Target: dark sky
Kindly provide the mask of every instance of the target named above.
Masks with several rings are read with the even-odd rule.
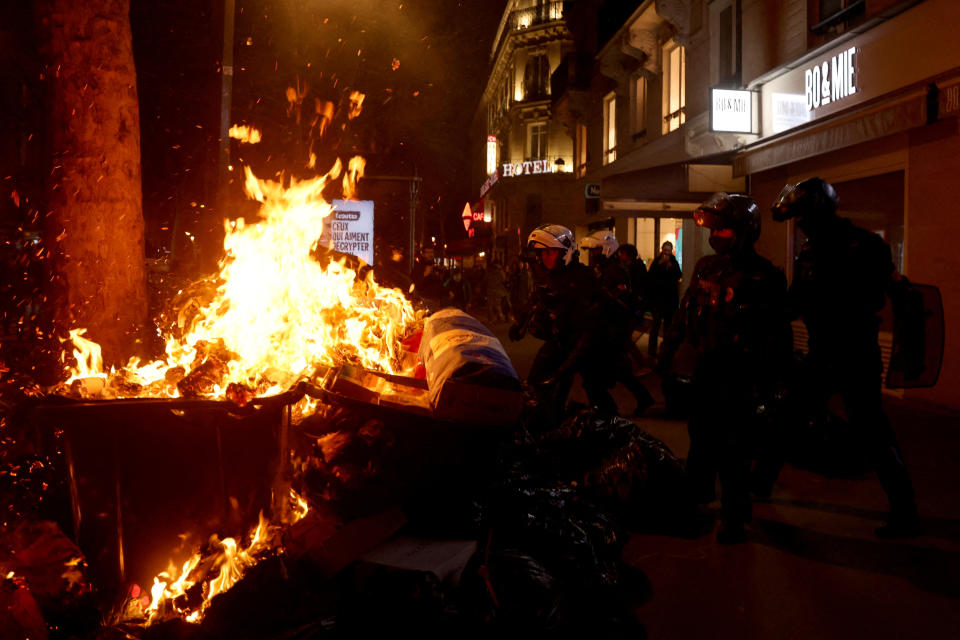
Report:
[[[484,82],[490,47],[506,0],[237,0],[235,76],[232,121],[251,123],[264,131],[263,145],[236,150],[260,174],[303,173],[302,129],[292,133],[285,92],[289,85],[309,90],[304,103],[308,108],[316,97],[339,104],[351,89],[365,93],[364,112],[339,139],[323,140],[330,154],[349,156],[355,150],[369,159],[368,173],[408,175],[414,170],[423,177],[422,212],[437,221],[442,213],[452,219],[451,232],[459,226],[459,212],[474,190],[469,181],[468,128]],[[200,217],[199,204],[213,207],[219,114],[218,95],[222,5],[185,0],[133,0],[131,14],[140,85],[144,154],[144,194],[149,236],[163,242],[164,235],[174,233],[174,219],[188,209]]]

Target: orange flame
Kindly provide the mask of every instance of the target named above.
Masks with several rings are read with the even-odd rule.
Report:
[[[244,125],[232,125],[229,130],[229,137],[236,139],[244,143],[251,144],[258,144],[261,140],[261,132],[255,128]]]
[[[369,369],[396,373],[401,367],[400,341],[415,330],[422,318],[400,291],[379,286],[370,275],[358,281],[356,272],[343,262],[331,261],[324,265],[312,258],[325,221],[333,209],[321,196],[326,185],[340,176],[342,166],[339,161],[325,177],[299,181],[294,178],[286,189],[281,183],[259,179],[246,167],[245,190],[250,198],[261,203],[260,222],[249,224],[242,218],[225,224],[225,257],[221,262],[217,295],[190,319],[184,318],[182,334],[166,336],[166,358],[144,365],[133,358],[122,371],[105,374],[96,344],[82,338],[84,330],[71,331],[78,365],[69,370],[71,382],[76,379],[101,378],[107,382],[102,395],[109,397],[177,397],[181,394],[176,382],[203,367],[218,379],[195,393],[205,397],[223,397],[230,383],[243,385],[261,396],[290,388],[299,378],[311,376],[318,366],[351,361]],[[363,158],[352,158],[347,174],[352,186],[363,173]],[[84,386],[85,395],[97,395]]]
[[[359,156],[355,156],[349,160],[347,172],[343,176],[343,198],[347,200],[355,199],[357,184],[364,174],[366,162],[365,159]]]

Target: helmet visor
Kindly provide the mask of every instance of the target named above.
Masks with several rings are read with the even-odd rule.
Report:
[[[795,189],[795,185],[787,184],[780,192],[772,205],[771,210],[774,220],[781,222],[795,216],[791,211],[790,203],[792,199],[791,195]]]

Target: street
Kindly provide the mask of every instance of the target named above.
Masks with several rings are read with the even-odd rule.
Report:
[[[960,631],[960,498],[960,417],[913,406],[885,395],[885,407],[896,430],[916,489],[924,533],[914,540],[890,542],[874,538],[873,529],[883,523],[887,507],[886,498],[874,474],[848,478],[830,478],[786,466],[769,502],[756,502],[747,545],[719,546],[711,533],[696,539],[634,534],[625,549],[625,560],[648,574],[654,590],[653,600],[636,611],[653,640],[680,638],[929,638],[956,637]],[[658,402],[635,422],[668,445],[677,456],[684,459],[689,444],[684,422],[665,418],[656,373],[643,379]],[[506,337],[507,323],[493,326],[521,376],[525,375],[541,342],[529,336],[514,344]],[[619,386],[613,391],[622,415],[630,415],[634,403],[629,393]],[[570,399],[585,402],[585,394],[577,382]],[[709,507],[719,512],[719,500]]]

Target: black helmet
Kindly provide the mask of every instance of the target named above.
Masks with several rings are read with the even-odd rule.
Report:
[[[760,236],[761,223],[758,205],[752,197],[741,194],[729,194],[721,192],[714,194],[709,200],[701,205],[694,213],[694,219],[697,225],[717,230],[724,229],[732,229],[737,237],[736,249],[752,246]]]
[[[791,218],[801,218],[813,214],[827,218],[834,217],[839,204],[839,197],[831,184],[819,177],[814,177],[793,185],[787,184],[780,193],[772,207],[773,218],[778,221],[784,221]]]

